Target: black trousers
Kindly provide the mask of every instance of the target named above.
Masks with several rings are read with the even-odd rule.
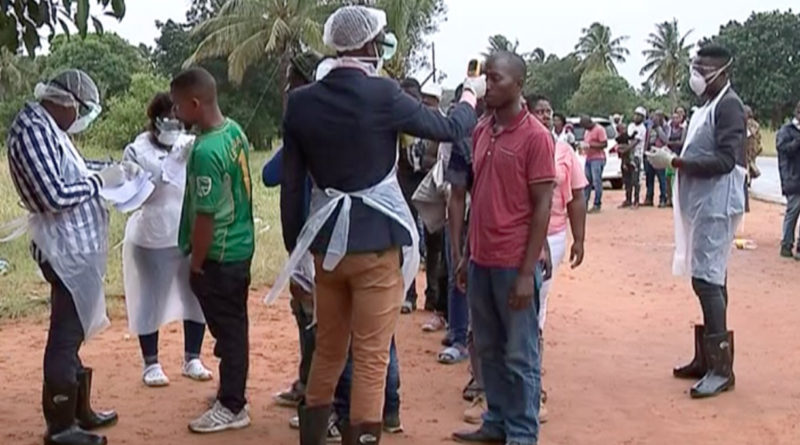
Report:
[[[210,332],[216,340],[214,355],[220,359],[219,372],[220,379],[218,398],[219,402],[235,414],[240,412],[246,404],[245,392],[249,363],[249,332],[247,302],[250,279],[250,260],[238,262],[222,263],[207,260],[203,266],[203,274],[192,273],[190,280],[191,289],[197,297],[204,314]]]
[[[444,242],[445,242],[444,229],[434,233],[430,233],[425,229],[425,240],[426,256],[425,260],[426,272],[426,280],[427,284],[425,294],[426,299],[425,306],[426,310],[432,310],[447,315],[447,273],[444,255],[445,255]]]
[[[48,263],[42,263],[40,268],[45,278],[51,284],[51,305],[50,322],[47,341],[45,349],[43,369],[45,382],[58,387],[65,387],[77,385],[77,374],[83,368],[78,353],[84,338],[84,332],[71,293]]]
[[[299,366],[299,380],[305,386],[307,386],[313,352],[315,348],[315,344],[316,326],[309,328],[313,321],[313,307],[310,311],[305,308],[301,302],[293,298],[291,302],[291,308],[296,320],[298,326],[300,351],[301,360]]]

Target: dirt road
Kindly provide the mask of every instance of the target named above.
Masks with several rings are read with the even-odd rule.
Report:
[[[611,208],[621,195],[609,192],[605,213],[590,216],[586,264],[575,272],[562,268],[555,285],[547,325],[544,384],[549,393],[550,421],[542,427],[541,445],[800,444],[800,336],[797,329],[800,322],[800,263],[777,258],[782,207],[756,203],[747,219],[744,233],[759,244],[757,250],[735,252],[731,263],[729,325],[736,333],[736,390],[711,400],[693,401],[687,395],[691,382],[672,379],[671,367],[692,354],[691,324],[699,319],[699,309],[687,280],[670,276],[672,232],[671,212],[645,208],[636,213]],[[249,429],[213,436],[193,436],[185,424],[203,410],[206,397],[214,391],[215,383],[199,384],[180,378],[182,335],[177,324],[162,334],[162,361],[173,385],[163,389],[146,389],[141,382],[137,340],[127,336],[125,319],[113,319],[113,327],[83,349],[84,362],[96,368],[95,407],[115,407],[122,417],[119,425],[107,431],[111,444],[162,445],[214,444],[297,444],[297,435],[286,425],[292,411],[273,406],[270,397],[293,379],[297,360],[297,337],[286,299],[270,308],[262,306],[254,292],[251,303],[251,371],[249,385],[253,422]],[[445,367],[436,363],[440,334],[424,335],[419,328],[428,314],[403,316],[399,333],[402,386],[402,416],[407,433],[386,439],[387,445],[448,443],[450,432],[464,426],[459,419],[465,406],[459,395],[466,378],[466,365]],[[0,444],[17,445],[40,444],[43,423],[40,412],[41,364],[46,325],[42,322],[0,324]],[[205,358],[211,365],[210,340],[207,336]]]

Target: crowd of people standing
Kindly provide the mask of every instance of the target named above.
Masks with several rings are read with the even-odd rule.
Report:
[[[437,359],[445,365],[471,361],[463,396],[472,402],[463,419],[480,427],[453,433],[454,441],[535,445],[547,412],[542,380],[542,359],[548,300],[558,268],[567,258],[572,269],[584,261],[587,214],[601,212],[608,132],[586,115],[579,120],[585,132],[579,144],[564,114],[555,113],[547,97],[525,93],[526,61],[512,52],[490,54],[480,74],[467,75],[445,112],[440,85],[388,79],[381,65],[395,54],[397,39],[386,30],[385,12],[359,5],[338,8],[325,23],[324,41],[338,56],[324,59],[308,51],[291,58],[281,147],[263,169],[263,185],[280,188],[281,225],[289,260],[267,299],[272,300],[288,285],[299,336],[299,365],[296,380],[274,400],[298,410],[288,423],[299,431],[301,445],[342,442],[346,445],[379,444],[382,434],[402,432],[397,325],[401,315],[416,311],[420,256],[426,268],[425,307],[432,315],[421,327],[424,332],[445,332]],[[248,143],[243,129],[219,109],[214,78],[202,68],[190,68],[172,79],[170,91],[157,94],[146,109],[149,127],[125,148],[123,163],[87,162],[68,136],[85,130],[101,111],[99,94],[95,81],[80,70],[67,70],[36,86],[36,101],[24,106],[9,133],[9,160],[16,190],[31,215],[32,253],[52,288],[51,320],[44,362],[43,412],[47,425],[45,444],[78,445],[106,444],[107,438],[89,431],[116,423],[116,412],[96,412],[90,406],[92,372],[79,359],[80,345],[108,324],[102,285],[107,253],[108,210],[102,205],[101,192],[145,175],[153,185],[150,196],[128,221],[122,252],[129,327],[140,339],[143,384],[154,388],[171,383],[158,355],[159,328],[172,321],[183,321],[185,352],[181,375],[200,382],[213,379],[200,354],[206,326],[216,341],[213,354],[220,359],[218,389],[207,411],[188,424],[190,431],[203,434],[247,427],[251,423],[246,389],[249,370],[248,292],[255,239]],[[722,47],[703,47],[692,65],[692,89],[705,103],[689,118],[682,106],[670,115],[637,107],[628,126],[620,115],[613,117],[625,189],[623,208],[675,206],[676,248],[674,270],[691,277],[705,320],[695,328],[695,358],[672,372],[676,377],[696,379],[691,397],[710,397],[733,388],[733,333],[726,325],[728,251],[745,206],[748,179],[758,175],[755,157],[761,152],[759,126],[729,84],[732,55]],[[784,193],[789,197],[781,255],[793,256],[795,226],[800,215],[800,103],[795,118],[778,133],[778,145]],[[639,203],[642,171],[646,187],[644,201]]]

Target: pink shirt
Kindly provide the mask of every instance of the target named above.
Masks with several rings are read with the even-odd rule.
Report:
[[[563,142],[557,141],[555,149],[556,185],[554,190],[548,235],[559,233],[567,230],[568,226],[568,217],[567,206],[573,199],[573,195],[572,191],[576,189],[584,189],[588,184],[586,177],[579,158],[571,146]]]
[[[483,267],[519,268],[524,258],[533,208],[529,196],[529,184],[555,182],[554,141],[552,134],[534,117],[524,109],[514,122],[498,133],[493,132],[494,117],[486,118],[479,123],[474,132],[474,185],[471,193],[472,203],[470,214],[469,239],[472,261]]]
[[[588,148],[586,155],[586,159],[589,160],[606,159],[605,144],[607,144],[607,135],[604,127],[597,123],[593,128],[585,131],[584,138],[584,142],[590,145],[603,142],[604,146],[604,149],[596,149]]]

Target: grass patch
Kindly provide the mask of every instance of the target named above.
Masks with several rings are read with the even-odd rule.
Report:
[[[252,287],[259,288],[271,284],[286,259],[281,232],[279,202],[279,190],[267,189],[261,185],[261,168],[272,153],[259,151],[252,153],[250,160],[253,182],[254,216],[256,223],[256,252],[252,266]],[[20,318],[40,313],[48,308],[49,286],[40,275],[39,270],[29,253],[29,238],[25,236],[8,243],[0,243],[0,258],[10,261],[12,269],[8,274],[0,277],[0,320]],[[121,244],[128,215],[112,210],[109,234],[109,250],[106,283],[106,291],[110,312],[117,314],[124,310]],[[5,150],[0,146],[0,223],[27,214],[21,206],[8,170]],[[109,150],[89,148],[82,153],[89,159],[108,159]],[[121,158],[121,152],[112,152],[114,159]]]

